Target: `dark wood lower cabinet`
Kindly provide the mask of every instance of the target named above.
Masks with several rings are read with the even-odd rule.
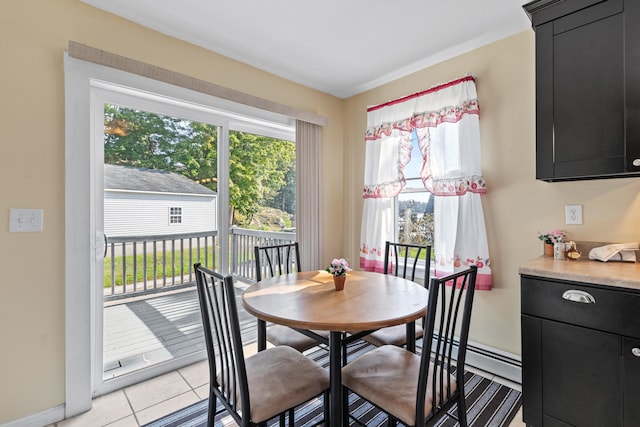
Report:
[[[640,426],[640,339],[625,338],[623,342],[624,375],[623,379],[624,383],[624,414],[625,426]]]
[[[533,320],[540,322],[541,362],[541,379],[543,425],[598,427],[610,425],[622,425],[622,391],[620,387],[622,370],[621,345],[621,338],[614,335],[562,323],[540,319]]]
[[[623,322],[632,309],[640,317],[640,309],[637,305],[637,294],[605,290],[594,285],[529,277],[522,277],[522,317],[523,411],[524,421],[528,426],[541,427],[565,427],[569,426],[590,427],[640,426],[640,329],[636,338],[625,336],[615,331],[619,318]],[[562,297],[569,291],[585,292],[595,296],[593,303],[570,301]],[[608,316],[602,307],[616,307],[617,300],[620,309]],[[571,324],[571,318],[575,319],[575,324]]]

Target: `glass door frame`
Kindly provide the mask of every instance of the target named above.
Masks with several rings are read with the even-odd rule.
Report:
[[[133,107],[151,105],[165,105],[160,111],[152,107],[150,111],[196,120],[221,126],[218,143],[218,210],[219,238],[227,247],[229,239],[229,212],[227,208],[229,196],[229,129],[295,141],[295,119],[278,114],[182,88],[137,75],[71,58],[65,54],[65,312],[65,386],[65,418],[90,410],[92,398],[143,380],[141,376],[127,375],[117,382],[102,383],[102,364],[97,362],[96,355],[102,352],[102,295],[97,296],[96,277],[102,274],[96,260],[103,250],[102,219],[96,224],[96,218],[101,217],[103,198],[103,151],[104,101],[120,104],[117,100],[126,96],[138,99]],[[218,257],[222,272],[227,274],[229,266],[228,251],[221,249]],[[178,114],[183,108],[189,110],[191,115]],[[176,368],[159,364],[168,372]],[[149,374],[158,375],[160,370]]]

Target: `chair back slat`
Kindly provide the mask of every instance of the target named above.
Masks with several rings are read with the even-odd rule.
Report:
[[[254,253],[256,268],[256,280],[258,281],[278,275],[286,274],[301,271],[299,249],[297,241],[291,243],[267,246],[254,246]]]
[[[427,311],[424,322],[425,326],[423,349],[417,394],[417,400],[416,425],[423,425],[425,421],[424,408],[427,389],[431,390],[431,417],[464,392],[464,368],[473,300],[477,273],[477,267],[473,266],[468,269],[445,277],[431,279],[429,287],[429,299]],[[455,368],[456,391],[452,392],[451,374]],[[429,373],[429,367],[433,365],[433,370]],[[459,336],[456,341],[455,335],[459,331]],[[457,350],[454,355],[455,346]],[[439,395],[440,400],[436,400]]]
[[[429,283],[429,274],[431,258],[431,246],[399,243],[386,241],[385,245],[384,274],[390,274],[410,280],[418,282],[427,287]],[[419,267],[423,268],[424,275],[421,277],[416,277],[416,273],[420,270]]]
[[[195,274],[209,364],[210,383],[215,385],[214,391],[225,407],[238,423],[250,413],[250,407],[244,355],[240,331],[240,326],[236,303],[235,291],[232,276],[225,276],[208,269],[197,263],[194,267]]]

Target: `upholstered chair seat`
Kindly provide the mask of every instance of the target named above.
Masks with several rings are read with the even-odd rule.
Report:
[[[391,345],[386,345],[375,349],[365,354],[349,364],[342,369],[342,381],[344,385],[365,399],[391,413],[402,422],[410,426],[416,425],[416,394],[421,360],[420,356],[399,347]],[[431,413],[432,391],[429,387],[425,396],[425,418]],[[456,377],[450,374],[450,393],[454,393],[457,388]],[[429,376],[433,375],[433,364],[429,366]],[[440,396],[436,396],[435,403],[439,404],[442,400]],[[437,381],[436,389],[437,393],[440,388],[440,381]],[[448,381],[445,380],[443,386],[447,386]],[[445,397],[448,391],[443,388]],[[449,375],[445,371],[442,375]]]
[[[406,325],[397,325],[391,327],[383,328],[372,333],[363,338],[366,341],[376,346],[393,345],[401,347],[406,344]],[[415,339],[418,340],[423,336],[423,328],[418,324],[415,325]]]
[[[311,399],[320,394],[329,387],[329,376],[326,370],[293,348],[285,346],[277,346],[255,354],[245,359],[249,395],[251,420],[256,424],[268,420],[300,403]],[[241,410],[242,406],[240,401],[237,409]],[[240,399],[239,393],[236,398]]]

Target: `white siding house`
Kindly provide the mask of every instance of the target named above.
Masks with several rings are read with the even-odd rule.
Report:
[[[128,236],[161,235],[198,232],[217,230],[217,196],[215,192],[181,175],[171,172],[104,164],[104,231],[107,236]]]

